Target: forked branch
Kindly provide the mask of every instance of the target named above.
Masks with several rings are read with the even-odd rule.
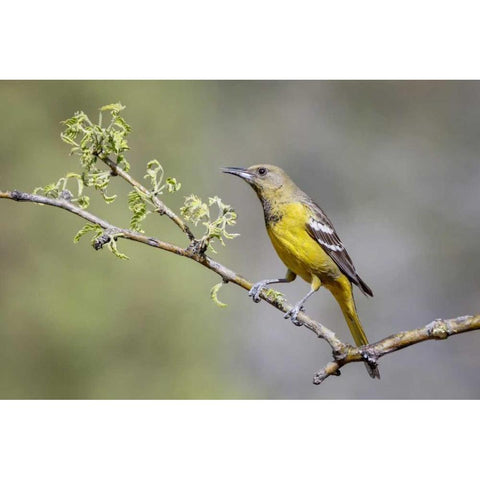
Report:
[[[301,311],[297,319],[307,328],[326,341],[331,347],[334,360],[314,375],[313,384],[319,384],[332,375],[340,375],[340,369],[348,363],[364,361],[374,364],[383,356],[423,341],[445,339],[453,335],[480,329],[480,315],[472,316],[465,316],[447,320],[436,320],[421,328],[397,333],[377,342],[357,348],[339,340],[335,333],[320,323],[312,319]],[[91,223],[100,227],[108,234],[105,238],[104,244],[112,238],[123,238],[167,251],[192,260],[211,270],[220,276],[225,283],[231,282],[246,290],[250,290],[253,283],[191,246],[195,243],[195,237],[182,220],[158,199],[154,203],[158,208],[159,213],[166,214],[188,237],[190,245],[185,248],[127,229],[117,227],[72,203],[68,198],[51,198],[46,196],[14,191],[0,192],[0,198],[23,202],[29,202],[56,207],[77,215]],[[107,159],[105,163],[112,169],[113,174],[118,175],[135,187],[147,193],[149,191],[113,162]],[[291,305],[269,297],[262,293],[261,298],[274,307],[285,313],[291,309]],[[104,245],[100,243],[96,246],[100,248]]]

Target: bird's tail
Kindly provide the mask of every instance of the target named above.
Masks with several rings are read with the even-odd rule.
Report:
[[[345,281],[341,281],[341,286],[334,286],[329,288],[339,304],[348,326],[355,342],[356,346],[368,345],[368,340],[357,313],[352,290],[350,282],[345,277]],[[373,367],[365,362],[365,365],[370,377],[380,379],[380,374],[377,366]]]

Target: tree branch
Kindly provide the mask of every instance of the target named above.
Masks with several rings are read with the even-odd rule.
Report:
[[[224,282],[231,282],[247,290],[252,289],[253,283],[244,278],[225,266],[215,261],[206,255],[199,254],[192,248],[183,248],[130,230],[117,227],[85,210],[65,199],[55,199],[39,195],[12,190],[4,192],[0,191],[0,198],[24,202],[30,202],[57,207],[77,215],[94,224],[98,225],[104,229],[115,232],[119,238],[123,238],[167,251],[193,260],[218,274]],[[303,322],[304,326],[312,331],[319,337],[327,341],[333,350],[339,353],[344,350],[345,345],[336,337],[335,333],[301,312],[297,319]],[[261,298],[271,305],[285,313],[290,310],[293,306],[271,299],[262,293]]]
[[[336,357],[335,361],[329,363],[326,367],[315,374],[313,382],[318,385],[331,375],[339,375],[341,367],[348,363],[362,361],[372,362],[376,364],[378,359],[383,356],[413,345],[419,343],[429,340],[443,340],[451,336],[466,332],[480,329],[480,315],[474,316],[463,316],[452,319],[437,319],[425,326],[414,330],[399,332],[374,343],[356,348],[351,346],[345,356]]]
[[[335,361],[329,363],[321,370],[314,375],[313,383],[318,385],[331,375],[340,375],[340,368],[349,363],[363,361],[375,365],[380,357],[423,341],[435,339],[444,339],[457,334],[480,329],[480,315],[459,317],[454,319],[444,320],[436,320],[421,328],[414,330],[397,333],[377,342],[357,348],[339,340],[335,333],[320,323],[312,319],[301,311],[297,318],[304,326],[329,344]],[[99,226],[106,231],[113,232],[115,237],[124,238],[172,253],[193,260],[219,275],[225,283],[231,282],[248,291],[252,288],[253,283],[216,261],[192,248],[196,241],[194,235],[181,219],[156,197],[154,201],[158,211],[168,216],[187,236],[191,242],[190,247],[184,248],[126,229],[117,227],[85,210],[64,198],[53,198],[14,190],[12,191],[0,191],[0,198],[8,199],[21,202],[31,202],[60,208],[81,217],[91,223]],[[146,194],[150,193],[147,189],[109,159],[103,160],[111,168],[113,173],[120,176],[133,186],[139,189]],[[261,298],[277,309],[285,313],[293,307],[289,304],[272,299],[261,292]]]

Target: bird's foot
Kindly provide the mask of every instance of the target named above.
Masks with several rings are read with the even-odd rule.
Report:
[[[300,304],[297,304],[290,310],[284,315],[284,318],[290,318],[290,319],[295,326],[302,326],[303,324],[304,323],[296,319],[299,313],[305,311],[305,307]]]
[[[264,281],[260,281],[260,282],[255,283],[251,289],[250,290],[248,294],[252,298],[255,303],[259,303],[261,301],[260,296],[261,291],[267,284],[268,283]]]

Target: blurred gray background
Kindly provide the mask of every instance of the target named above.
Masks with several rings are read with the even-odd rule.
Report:
[[[480,312],[478,240],[480,236],[480,83],[454,81],[0,81],[0,109],[2,113],[0,189],[32,190],[77,169],[77,161],[60,140],[61,121],[81,109],[96,119],[98,106],[119,101],[128,107],[123,113],[134,130],[130,137],[132,174],[140,179],[149,160],[157,158],[168,173],[182,182],[182,191],[165,199],[177,210],[189,192],[205,197],[216,194],[237,209],[239,238],[218,249],[217,259],[253,281],[283,274],[285,269],[275,254],[264,229],[261,207],[253,191],[239,179],[219,173],[219,167],[274,163],[284,168],[299,186],[323,207],[334,223],[361,276],[374,290],[375,298],[367,299],[357,290],[357,309],[370,339],[375,341],[395,332],[422,326],[435,319]],[[219,279],[211,272],[190,261],[124,241],[118,246],[132,258],[121,262],[106,251],[94,252],[86,238],[74,246],[72,237],[85,222],[60,210],[1,200],[2,234],[0,238],[0,398],[227,398],[312,399],[413,398],[480,398],[480,333],[472,332],[443,341],[419,344],[381,359],[382,381],[371,381],[360,363],[344,367],[340,378],[329,378],[320,388],[312,385],[312,374],[330,360],[329,346],[305,329],[296,328],[277,311],[264,303],[253,305],[246,292],[234,286],[223,287],[218,296],[229,305],[221,310],[209,300],[209,290]],[[307,303],[307,312],[350,342],[350,335],[334,299],[324,288]],[[93,199],[90,210],[121,226],[128,226],[127,187],[119,181],[111,185],[120,198],[110,207]],[[151,215],[145,224],[150,235],[185,245],[184,239],[166,219]],[[293,303],[308,291],[308,285],[298,279],[294,284],[279,287]]]

